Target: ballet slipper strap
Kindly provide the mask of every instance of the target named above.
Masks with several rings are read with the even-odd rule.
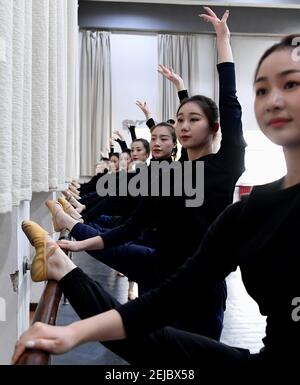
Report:
[[[48,258],[52,256],[59,247],[57,244],[55,245],[53,245],[50,249],[46,256],[46,258]]]

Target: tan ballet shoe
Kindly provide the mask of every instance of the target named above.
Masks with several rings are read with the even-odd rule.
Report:
[[[32,245],[35,247],[36,253],[32,261],[30,271],[32,280],[36,282],[45,281],[47,280],[47,258],[51,256],[59,246],[54,244],[50,249],[46,256],[46,237],[49,233],[36,223],[32,221],[22,221],[22,229],[25,234]]]
[[[61,205],[64,211],[73,218],[73,219],[78,220],[82,218],[81,216],[75,209],[65,198],[62,197],[58,199],[58,201]]]
[[[58,202],[54,200],[47,200],[45,203],[45,204],[51,213],[52,215],[52,219],[54,230],[55,232],[59,232],[63,230],[58,224],[56,220],[56,218],[57,210],[55,213],[55,205],[57,205],[57,204],[63,209],[61,204]]]

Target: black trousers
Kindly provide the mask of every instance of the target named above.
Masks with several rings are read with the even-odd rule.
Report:
[[[251,355],[249,350],[231,347],[206,337],[200,335],[187,332],[171,327],[165,327],[151,334],[119,341],[105,342],[103,344],[131,364],[148,367],[153,365],[160,366],[197,367],[202,372],[206,375],[215,376],[230,374],[239,375],[237,374],[246,372],[253,373],[253,368],[257,368],[263,363],[262,354]],[[119,305],[118,301],[103,289],[102,285],[88,277],[81,269],[76,268],[64,277],[58,284],[81,319],[87,318],[112,309]]]
[[[155,249],[141,245],[138,245],[133,242],[129,242],[125,244],[101,250],[91,250],[87,251],[88,254],[110,267],[125,274],[129,280],[136,281],[139,285],[139,289],[145,291],[157,286],[159,282],[158,270],[157,269],[157,255]],[[79,241],[100,235],[99,231],[92,227],[78,222],[73,228],[70,234],[74,238]]]
[[[101,250],[87,251],[89,255],[102,262],[114,269],[121,272],[127,276],[129,280],[137,282],[139,286],[139,294],[145,293],[149,290],[158,286],[165,278],[160,268],[160,257],[154,248],[130,242],[122,245]],[[192,309],[183,313],[176,321],[175,326],[181,329],[191,332],[204,335],[219,341],[222,332],[224,312],[227,293],[225,280],[215,288],[202,297],[201,304],[201,312],[196,312]],[[71,235],[77,240],[82,240],[99,235],[96,229],[82,223],[78,223],[72,228]],[[197,297],[192,300],[196,306]]]

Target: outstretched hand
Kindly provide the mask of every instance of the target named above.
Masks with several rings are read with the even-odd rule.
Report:
[[[147,101],[143,101],[137,100],[136,103],[137,106],[141,109],[144,114],[147,120],[148,119],[151,117],[151,112],[146,102]]]
[[[113,134],[115,135],[113,136],[117,138],[115,139],[120,139],[122,142],[124,139],[124,138],[122,134],[121,134],[119,130],[114,130]]]
[[[175,73],[172,68],[168,68],[165,66],[161,64],[159,64],[158,72],[173,83],[176,87],[178,91],[181,90],[185,89],[184,83],[182,78],[181,78],[179,74]]]
[[[16,363],[25,350],[27,348],[43,350],[47,351],[53,354],[59,354],[64,353],[70,350],[77,345],[78,341],[71,325],[67,326],[53,326],[45,324],[40,322],[37,322],[21,335],[15,346],[14,352],[12,358],[12,364],[16,364]]]
[[[204,20],[207,22],[210,22],[213,26],[217,35],[220,37],[220,36],[229,37],[230,33],[229,29],[227,25],[227,20],[229,16],[229,10],[226,10],[221,19],[219,19],[217,15],[213,12],[211,8],[207,7],[203,7],[207,13],[205,14],[200,14],[199,16]]]

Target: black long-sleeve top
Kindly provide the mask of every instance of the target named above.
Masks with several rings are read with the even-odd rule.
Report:
[[[106,172],[102,173],[99,173],[95,175],[87,182],[86,183],[80,184],[80,188],[78,188],[79,192],[83,195],[91,192],[95,192],[96,190],[96,186],[98,181],[102,176],[106,174]]]
[[[91,222],[97,219],[101,215],[121,216],[123,218],[117,222],[120,224],[126,221],[137,207],[143,199],[149,199],[149,196],[138,196],[134,197],[129,194],[125,196],[120,196],[118,192],[118,179],[119,171],[115,174],[116,178],[116,187],[115,196],[108,196],[93,202],[93,206],[84,212],[83,211],[82,217],[85,223]],[[127,189],[130,182],[132,178],[136,178],[139,172],[140,171],[131,171],[127,173]],[[149,180],[148,181],[149,191],[151,191],[151,172],[149,172],[148,175]],[[150,168],[153,161],[161,162],[153,157],[148,167]],[[170,156],[169,158],[163,159],[163,161],[172,162],[172,158]]]
[[[100,197],[98,194],[96,199],[91,207],[83,212],[82,217],[85,223],[93,222],[101,215],[121,216],[124,217],[124,222],[126,218],[127,219],[140,202],[141,197],[132,197],[131,195],[121,196],[118,195],[118,188],[116,191],[116,196]],[[127,181],[130,182],[130,180],[138,174],[133,171],[128,173],[127,174]],[[118,185],[118,177],[119,171],[115,174],[117,182],[116,184]]]
[[[293,303],[294,299],[300,296],[300,286],[299,273],[300,269],[299,246],[300,203],[300,184],[282,190],[282,180],[253,188],[249,197],[228,207],[210,227],[198,251],[171,277],[164,281],[162,285],[134,301],[117,308],[123,320],[128,336],[151,331],[169,324],[178,316],[177,312],[183,312],[193,306],[193,297],[196,296],[201,299],[202,294],[222,280],[239,266],[241,270],[243,282],[248,293],[258,304],[261,314],[267,317],[266,336],[263,340],[266,352],[272,353],[281,359],[298,351],[300,340],[300,323],[292,314],[299,302]],[[199,307],[195,312],[202,312]]]
[[[158,244],[157,249],[160,264],[159,269],[163,276],[167,276],[184,263],[187,257],[194,253],[207,229],[214,219],[231,203],[236,182],[244,170],[244,152],[245,144],[242,133],[241,114],[241,108],[236,96],[234,63],[222,63],[217,66],[219,72],[220,90],[220,119],[222,134],[221,149],[215,154],[210,154],[192,162],[194,172],[193,177],[195,182],[196,161],[204,161],[204,202],[202,206],[194,208],[185,206],[186,197],[153,197],[142,201],[128,221],[123,225],[105,233],[102,237],[106,247],[115,246],[137,238],[142,229],[155,224]]]

